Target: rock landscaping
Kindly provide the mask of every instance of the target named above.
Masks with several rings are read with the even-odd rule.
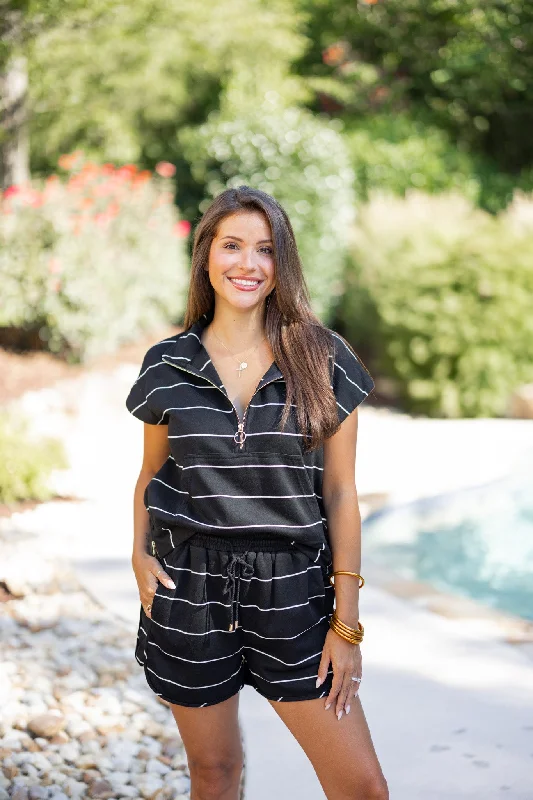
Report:
[[[0,639],[3,645],[0,666],[0,703],[2,710],[0,725],[0,800],[82,800],[122,800],[127,798],[153,800],[188,800],[190,783],[185,752],[169,707],[148,689],[143,673],[134,660],[134,634],[93,601],[82,588],[68,563],[49,560],[35,539],[4,541],[0,533]]]

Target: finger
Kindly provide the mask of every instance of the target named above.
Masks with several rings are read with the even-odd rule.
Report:
[[[337,698],[336,711],[337,718],[340,720],[344,712],[349,713],[347,710],[347,706],[351,689],[351,670],[347,669],[344,675],[341,689]]]
[[[156,576],[157,580],[164,584],[168,588],[173,589],[177,588],[174,582],[171,578],[163,569],[156,560],[156,565],[151,573]]]
[[[323,649],[321,658],[318,670],[316,685],[317,688],[324,682],[327,677],[328,669],[330,661],[330,656],[327,647],[324,647]]]
[[[351,680],[353,690],[351,695],[354,700],[358,694],[360,686],[360,682],[355,681]],[[361,675],[357,675],[359,676],[353,676],[356,677],[361,677]]]
[[[334,668],[334,675],[331,688],[329,693],[325,701],[325,710],[327,710],[333,702],[335,702],[337,696],[342,687],[342,680],[343,674],[342,669],[340,672]]]

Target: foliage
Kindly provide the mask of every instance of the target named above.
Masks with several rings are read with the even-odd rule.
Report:
[[[301,54],[306,42],[298,31],[298,17],[291,0],[225,0],[206,6],[193,0],[169,3],[164,0],[139,0],[132,4],[113,3],[106,0],[67,5],[62,22],[37,30],[25,49],[29,57],[32,169],[47,172],[55,162],[58,153],[81,147],[91,159],[143,163],[151,168],[161,159],[177,162],[180,155],[175,133],[185,124],[201,124],[211,110],[218,108],[220,95],[234,75],[248,75],[252,81],[258,71],[270,69],[271,79],[286,98],[299,103],[306,95],[300,78],[290,75],[290,62]]]
[[[60,165],[68,174],[66,181],[53,174],[40,186],[13,186],[5,191],[0,202],[0,281],[2,285],[3,301],[0,311],[0,326],[37,330],[49,349],[73,360],[90,358],[98,353],[112,351],[120,343],[177,318],[183,309],[187,275],[183,241],[189,232],[189,222],[178,221],[169,174],[174,172],[173,166],[162,161],[156,176],[130,165],[117,168],[110,164],[99,166],[85,160],[80,152],[60,158]]]
[[[52,493],[47,484],[50,473],[56,469],[66,469],[68,465],[65,451],[61,441],[51,438],[46,438],[35,441],[29,434],[27,422],[19,415],[3,411],[0,415],[0,503],[11,503],[24,500],[44,501],[51,497]]]
[[[344,268],[348,233],[354,214],[353,176],[338,124],[325,122],[300,109],[280,107],[273,92],[262,107],[231,119],[227,113],[213,114],[203,126],[181,130],[179,138],[195,179],[205,187],[205,198],[200,205],[200,211],[225,188],[247,184],[273,195],[287,211],[294,230],[315,312],[323,319],[327,319],[333,304],[342,290],[341,276]],[[274,107],[268,109],[269,99]]]
[[[404,109],[428,123],[437,125],[450,132],[453,140],[493,160],[501,170],[513,173],[533,163],[533,139],[530,134],[533,123],[533,5],[525,0],[461,0],[361,0],[357,3],[325,0],[298,0],[298,8],[308,15],[306,33],[310,46],[296,67],[317,93],[322,106],[350,116],[373,115],[379,108],[393,114]]]
[[[492,163],[486,159],[474,156],[453,144],[449,135],[444,130],[433,125],[426,125],[404,113],[394,114],[376,114],[358,122],[352,121],[344,136],[356,177],[355,188],[359,198],[366,201],[370,192],[378,189],[402,195],[409,189],[419,189],[431,193],[453,190],[459,192],[472,202],[494,213],[504,208],[512,199],[515,188],[519,186],[530,190],[533,186],[530,175],[525,170],[521,177],[512,176],[497,171]]]
[[[504,415],[509,394],[519,384],[533,380],[533,317],[530,310],[533,291],[533,198],[518,197],[508,210],[495,217],[475,208],[459,195],[427,196],[420,192],[411,192],[403,199],[377,194],[360,213],[354,237],[353,268],[349,273],[342,311],[346,334],[355,346],[371,340],[371,360],[377,372],[394,379],[406,408],[419,412],[448,417]]]

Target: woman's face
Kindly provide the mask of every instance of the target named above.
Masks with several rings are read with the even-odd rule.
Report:
[[[258,212],[238,212],[223,219],[219,225],[217,234],[211,244],[209,256],[209,279],[217,296],[217,302],[221,301],[241,310],[257,308],[262,304],[275,285],[275,269],[270,226],[266,218]]]

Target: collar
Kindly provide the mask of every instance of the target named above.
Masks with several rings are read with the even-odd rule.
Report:
[[[175,341],[161,356],[162,360],[182,370],[193,374],[214,384],[226,394],[226,390],[217,371],[212,362],[208,353],[201,340],[201,335],[204,329],[213,318],[213,311],[204,314],[187,329],[178,335]],[[266,384],[276,380],[283,380],[283,374],[274,360],[256,387],[256,392]]]

